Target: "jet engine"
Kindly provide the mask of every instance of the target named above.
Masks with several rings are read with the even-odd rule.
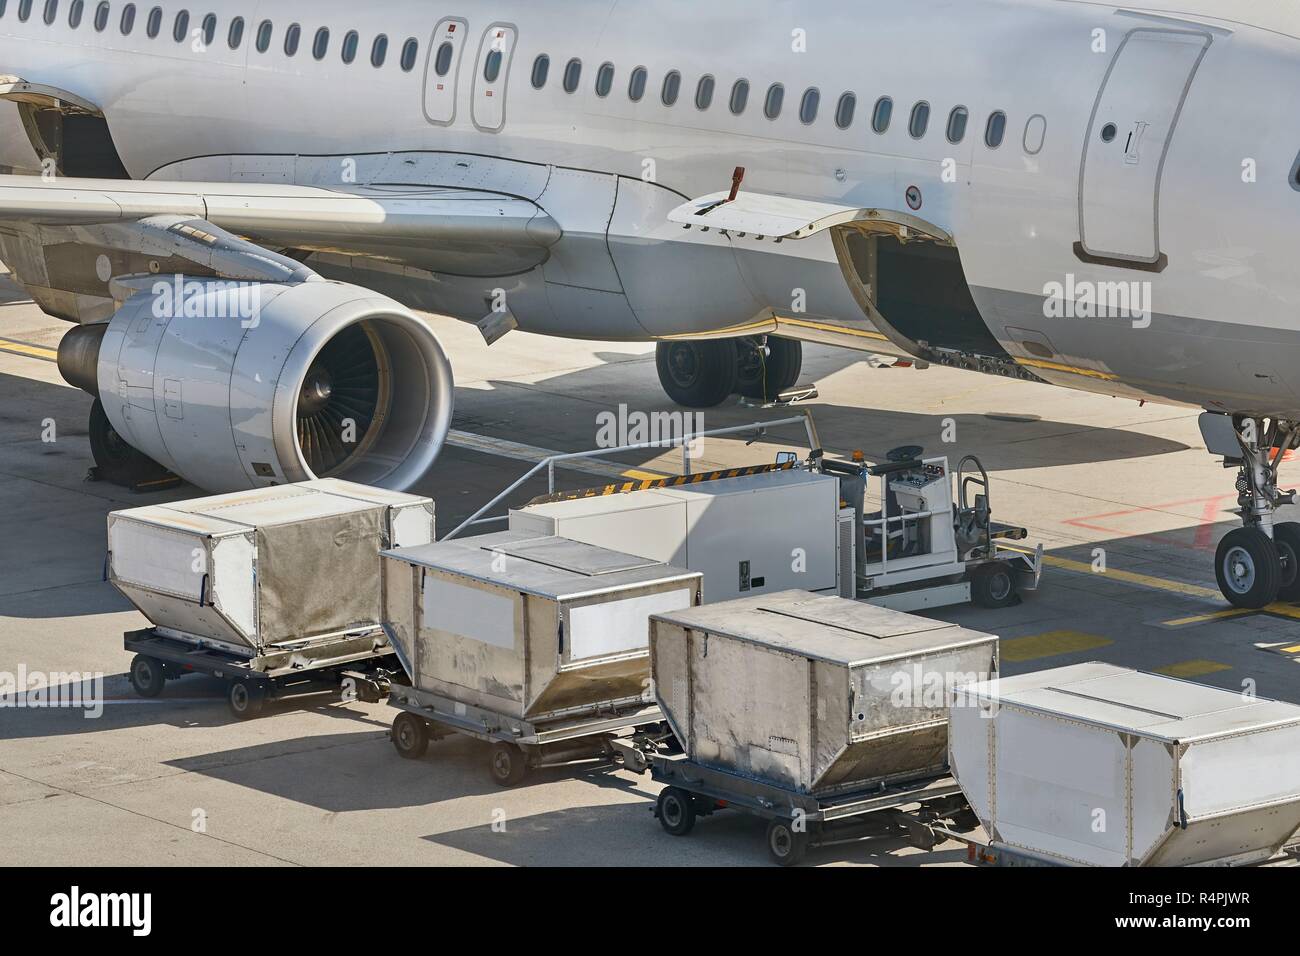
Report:
[[[435,335],[412,313],[394,300],[352,285],[315,278],[295,284],[243,283],[175,276],[133,280],[139,285],[109,322],[73,328],[59,345],[59,365],[65,379],[99,397],[106,434],[97,437],[92,413],[92,443],[98,464],[113,456],[113,441],[124,444],[205,490],[226,491],[333,476],[397,490],[408,488],[432,465],[449,430],[453,404],[453,379],[449,361]]]

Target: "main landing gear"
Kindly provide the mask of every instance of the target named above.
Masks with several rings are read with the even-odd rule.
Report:
[[[802,363],[801,342],[770,336],[742,338],[662,342],[656,348],[656,365],[661,384],[669,398],[677,404],[692,408],[714,407],[734,394],[761,401],[771,401],[797,383]]]
[[[1216,579],[1225,598],[1235,607],[1257,609],[1279,600],[1300,600],[1300,522],[1274,522],[1277,507],[1295,502],[1296,491],[1282,491],[1277,487],[1278,467],[1285,452],[1300,445],[1300,423],[1281,420],[1268,421],[1237,416],[1229,417],[1207,413],[1201,417],[1201,429],[1210,452],[1224,455],[1224,468],[1239,468],[1236,485],[1243,527],[1230,531],[1218,545],[1215,559]]]

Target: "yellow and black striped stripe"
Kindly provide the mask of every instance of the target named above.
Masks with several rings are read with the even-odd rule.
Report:
[[[787,462],[778,464],[766,464],[704,472],[694,474],[632,481],[595,487],[573,491],[567,491],[535,497],[525,507],[560,501],[592,498],[654,489],[685,486],[723,479],[750,476],[794,469],[796,462]]]

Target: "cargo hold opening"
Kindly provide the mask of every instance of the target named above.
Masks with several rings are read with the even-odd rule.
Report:
[[[102,110],[94,104],[74,94],[56,88],[28,82],[13,76],[2,76],[0,80],[0,98],[17,104],[24,131],[41,162],[53,161],[56,173],[61,176],[84,178],[126,179],[130,177],[121,160]]]

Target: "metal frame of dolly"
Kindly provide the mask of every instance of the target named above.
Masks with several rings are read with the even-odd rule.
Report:
[[[603,709],[578,708],[542,722],[534,722],[461,702],[438,694],[403,685],[392,686],[388,703],[401,711],[394,719],[391,739],[400,757],[416,760],[425,754],[429,742],[457,733],[493,744],[488,768],[494,781],[501,786],[516,786],[534,769],[565,764],[584,759],[607,758],[638,774],[648,769],[650,756],[673,740],[659,707],[639,699]]]
[[[770,858],[779,865],[790,866],[800,863],[809,848],[905,836],[912,845],[928,850],[940,842],[940,834],[949,832],[933,825],[935,821],[970,814],[965,798],[952,776],[934,777],[819,796],[801,793],[758,780],[701,765],[685,757],[657,755],[651,761],[651,778],[667,785],[659,796],[653,812],[663,828],[672,835],[683,836],[691,831],[697,818],[725,809],[737,809],[768,821],[766,840]],[[856,832],[867,828],[866,816],[885,814],[894,831],[887,834]],[[918,804],[918,810],[904,811],[903,807]]]
[[[381,627],[347,632],[333,639],[253,657],[244,657],[225,649],[202,645],[157,633],[153,628],[124,632],[124,649],[134,653],[128,676],[138,695],[147,698],[158,696],[166,682],[196,672],[227,681],[227,703],[234,717],[245,719],[259,715],[269,699],[288,697],[290,687],[298,694],[318,693],[351,678],[359,699],[377,703],[389,692],[392,678],[405,673]],[[376,648],[380,636],[385,644]]]

